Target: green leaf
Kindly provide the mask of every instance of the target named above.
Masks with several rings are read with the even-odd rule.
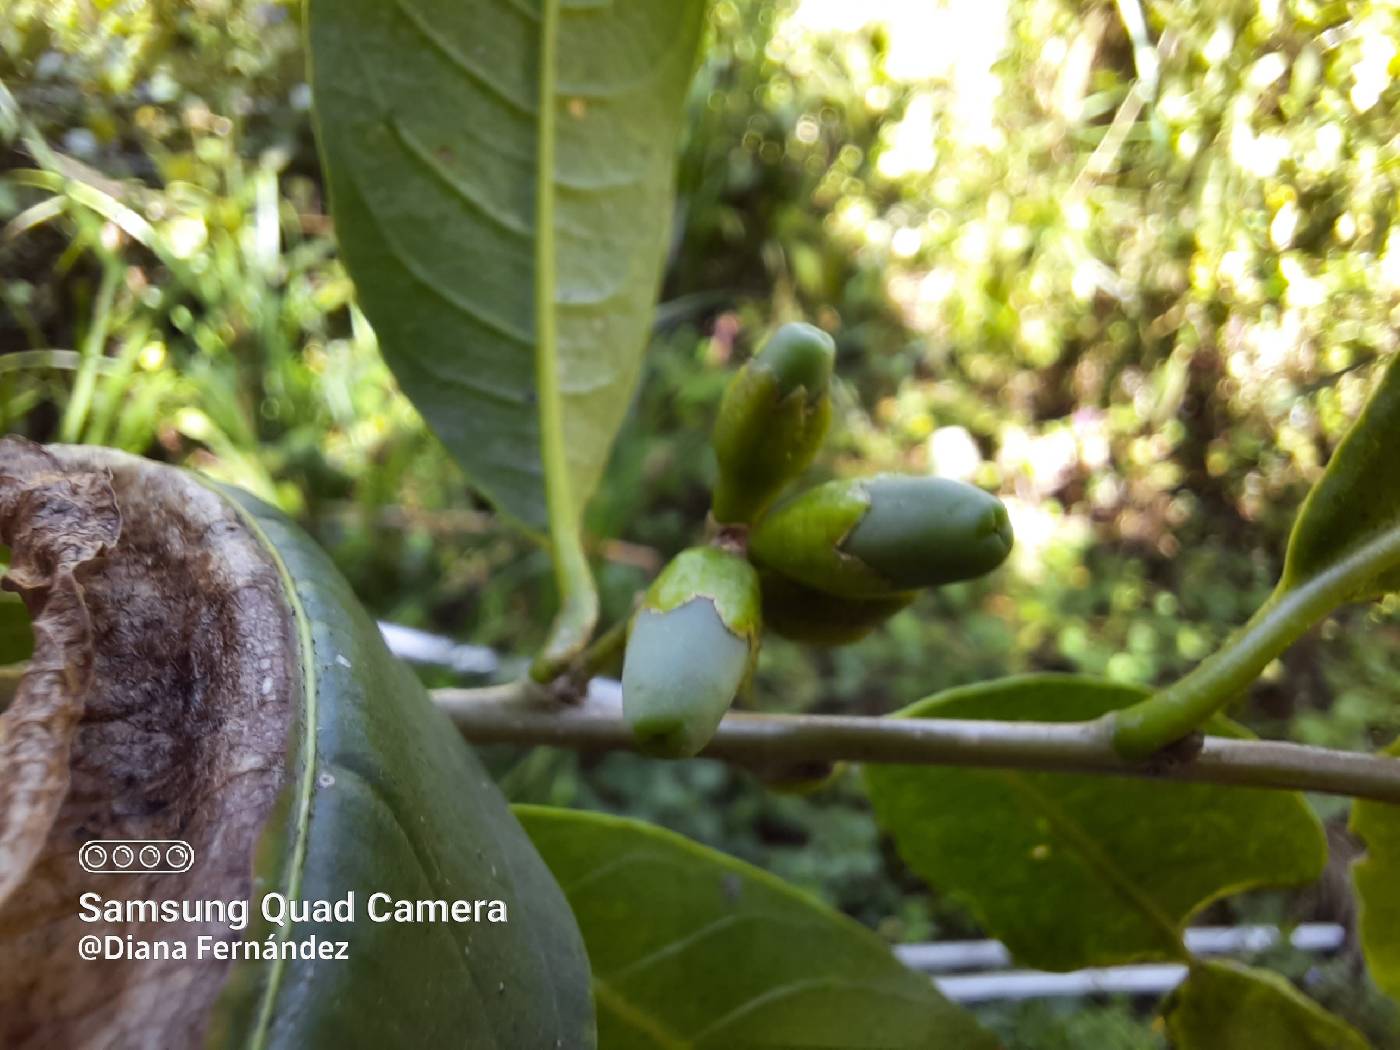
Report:
[[[1354,803],[1350,824],[1351,831],[1365,843],[1366,853],[1353,864],[1352,871],[1358,902],[1358,931],[1364,956],[1373,979],[1391,997],[1400,1000],[1400,806],[1363,800]],[[1400,762],[1400,743],[1388,751]]]
[[[1382,372],[1361,415],[1356,419],[1302,506],[1291,535],[1282,576],[1270,598],[1224,646],[1185,677],[1117,716],[1114,722],[1114,746],[1124,756],[1142,758],[1190,732],[1244,691],[1273,659],[1337,606],[1400,588],[1400,425],[1400,354],[1396,354]]]
[[[879,823],[891,833],[903,859],[932,885],[965,903],[991,935],[1002,938],[1020,962],[1052,971],[1144,960],[1185,958],[1179,931],[1190,916],[1215,898],[1260,886],[1306,882],[1320,875],[1327,854],[1320,824],[1300,795],[1271,791],[1030,772],[922,767],[868,766],[863,772]],[[1145,690],[1091,678],[1034,674],[952,690],[912,705],[898,714],[903,717],[1065,722],[1092,719],[1142,699]],[[1211,729],[1221,735],[1244,736],[1246,731],[1222,721]]]
[[[703,22],[704,0],[327,0],[313,0],[309,36],[319,136],[340,248],[385,357],[403,389],[479,488],[503,510],[534,527],[577,519],[600,475],[637,378],[671,227],[675,149]]]
[[[358,899],[355,923],[297,923],[288,931],[249,928],[244,938],[284,935],[350,941],[347,960],[239,963],[224,995],[224,1045],[254,1047],[469,1046],[552,1049],[594,1047],[587,956],[567,903],[480,763],[405,666],[390,655],[373,623],[328,559],[305,534],[270,507],[235,489],[220,487],[279,563],[295,618],[303,673],[302,706],[288,747],[288,785],[263,834],[256,872],[258,893],[279,892],[293,899],[335,900],[354,890]],[[368,921],[367,902],[372,893],[387,893],[395,900],[502,899],[508,907],[508,922],[401,924]]]
[[[1387,535],[1400,535],[1400,413],[1400,354],[1395,354],[1382,372],[1366,405],[1330,459],[1322,478],[1314,485],[1300,511],[1292,531],[1279,591],[1295,589],[1326,573],[1336,570],[1347,558]],[[1400,588],[1400,553],[1392,553],[1386,558],[1377,558],[1352,586],[1347,601],[1376,595]]]
[[[1174,991],[1163,1007],[1168,1034],[1176,1050],[1368,1050],[1368,1041],[1350,1025],[1306,997],[1280,975],[1230,962],[1210,962],[1194,964],[1187,980]]]
[[[610,816],[538,807],[516,807],[516,813],[565,890],[581,926],[593,966],[601,1045],[609,1050],[697,1050],[760,1047],[992,1048],[998,1044],[968,1015],[942,998],[928,979],[904,968],[874,934],[761,871],[649,824]]]
[[[0,712],[9,706],[18,687],[21,670],[16,665],[28,660],[33,652],[33,636],[28,612],[17,594],[0,591]],[[0,576],[7,569],[9,554],[7,547],[0,546]]]
[[[29,659],[33,649],[33,639],[28,612],[17,594],[0,591],[0,667]],[[0,574],[4,566],[0,565]]]

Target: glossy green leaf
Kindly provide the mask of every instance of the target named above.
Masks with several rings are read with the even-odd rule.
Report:
[[[592,960],[601,1046],[611,1050],[724,1050],[739,1047],[860,1047],[979,1050],[998,1045],[970,1016],[941,998],[928,979],[903,967],[874,934],[759,870],[648,824],[600,814],[535,807],[517,807],[516,813],[562,886],[577,916]]]
[[[1261,886],[1307,882],[1320,875],[1327,854],[1320,824],[1300,795],[1272,791],[1003,770],[870,766],[863,771],[879,823],[890,832],[903,859],[934,887],[964,902],[990,934],[1003,940],[1022,964],[1060,971],[1141,960],[1184,958],[1179,931],[1190,916],[1215,898]],[[1084,677],[1036,674],[952,690],[903,709],[903,717],[1067,721],[1090,720],[1143,698],[1143,689]],[[1246,735],[1223,720],[1211,730],[1221,735]]]
[[[1223,961],[1194,964],[1187,980],[1174,991],[1164,1006],[1167,1030],[1175,1050],[1368,1050],[1368,1041],[1347,1023],[1300,993],[1291,983],[1277,974]]]
[[[1322,479],[1312,488],[1294,524],[1280,581],[1267,602],[1221,648],[1186,676],[1114,718],[1114,746],[1126,757],[1143,758],[1200,726],[1250,685],[1267,665],[1318,621],[1343,604],[1400,588],[1400,458],[1395,451],[1400,445],[1400,355],[1394,355],[1381,374],[1366,405],[1331,458]]]
[[[1351,831],[1363,841],[1367,852],[1353,864],[1352,875],[1355,884],[1359,911],[1357,926],[1363,952],[1373,980],[1389,995],[1400,1001],[1400,806],[1358,799],[1354,805],[1350,823]],[[1400,763],[1400,743],[1389,751]]]
[[[362,304],[399,383],[479,488],[505,511],[535,527],[578,513],[595,485],[636,381],[670,231],[675,147],[703,20],[703,0],[614,0],[314,0],[309,35],[318,126],[338,239]],[[565,506],[546,508],[546,472],[552,471]]]
[[[294,925],[288,936],[349,940],[347,960],[239,963],[221,1004],[223,1045],[240,1047],[473,1046],[549,1050],[595,1046],[585,951],[566,901],[480,763],[405,666],[390,655],[373,623],[327,558],[306,536],[277,512],[237,490],[223,489],[279,562],[295,616],[304,679],[299,713],[287,753],[289,775],[283,797],[264,832],[256,872],[257,894],[275,891],[307,900],[337,900],[353,889],[359,899],[358,921],[351,924],[307,922]],[[367,921],[367,898],[378,891],[398,900],[502,899],[508,907],[508,922],[403,924]],[[262,938],[276,931],[263,927],[244,936]]]

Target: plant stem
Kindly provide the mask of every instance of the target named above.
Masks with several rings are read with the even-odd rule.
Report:
[[[1338,606],[1364,592],[1368,583],[1400,561],[1400,527],[1382,532],[1318,574],[1290,588],[1282,585],[1227,644],[1182,678],[1142,702],[1103,717],[1100,721],[1111,728],[1115,750],[1128,759],[1142,759],[1194,730],[1247,688],[1270,662],[1314,624]]]
[[[1114,748],[1110,727],[1106,722],[1058,723],[734,713],[726,715],[714,737],[700,755],[758,769],[837,761],[1023,769],[1319,792],[1400,804],[1400,758],[1345,752],[1290,743],[1206,737],[1200,753],[1189,759],[1145,763],[1124,758]],[[433,698],[470,742],[553,746],[584,751],[632,751],[636,747],[622,719],[616,683],[595,679],[587,702],[569,706],[542,701],[537,685],[522,683],[484,690],[434,689]]]
[[[582,683],[586,683],[607,670],[609,664],[613,662],[624,649],[631,624],[631,614],[629,613],[595,638],[579,657],[578,664],[579,679]]]

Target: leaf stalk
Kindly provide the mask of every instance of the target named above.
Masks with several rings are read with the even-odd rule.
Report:
[[[1101,721],[1111,732],[1115,749],[1124,758],[1142,760],[1198,728],[1248,687],[1272,660],[1336,607],[1363,594],[1369,582],[1400,562],[1400,526],[1383,531],[1322,572],[1292,587],[1282,582],[1268,600],[1223,647],[1182,678],[1139,703],[1105,716]]]

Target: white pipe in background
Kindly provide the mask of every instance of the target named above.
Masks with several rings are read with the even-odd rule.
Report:
[[[994,940],[979,940],[908,944],[895,946],[895,954],[910,968],[931,974],[1006,969],[1012,965],[1012,957],[1004,945]],[[1186,947],[1195,955],[1247,954],[1256,953],[1278,946],[1282,937],[1279,928],[1270,925],[1243,925],[1230,927],[1197,927],[1186,929],[1185,936]],[[1305,923],[1293,928],[1288,941],[1294,949],[1307,952],[1329,952],[1338,950],[1345,942],[1345,930],[1341,925],[1332,923]]]
[[[378,626],[391,652],[405,662],[446,668],[463,675],[484,676],[497,674],[501,667],[501,661],[493,650],[487,647],[461,644],[450,639],[421,630],[381,621]]]
[[[984,974],[969,974],[934,977],[933,981],[941,993],[951,1001],[962,1003],[1023,1000],[1037,998],[1077,998],[1100,994],[1163,995],[1178,985],[1186,976],[1187,967],[1180,964],[1142,964],[1060,973],[1015,970]]]
[[[986,940],[898,945],[894,954],[911,969],[930,974],[936,986],[948,999],[963,1003],[1041,998],[1076,998],[1100,994],[1165,995],[1184,979],[1187,967],[1179,964],[1145,964],[1087,969],[1065,973],[1005,969],[1013,963],[1010,953],[999,941]],[[1266,925],[1246,925],[1234,927],[1196,927],[1185,931],[1187,949],[1200,956],[1255,953],[1279,946],[1284,936],[1277,927]],[[1315,954],[1336,951],[1345,943],[1346,929],[1335,923],[1304,923],[1293,929],[1287,939],[1294,949]]]

